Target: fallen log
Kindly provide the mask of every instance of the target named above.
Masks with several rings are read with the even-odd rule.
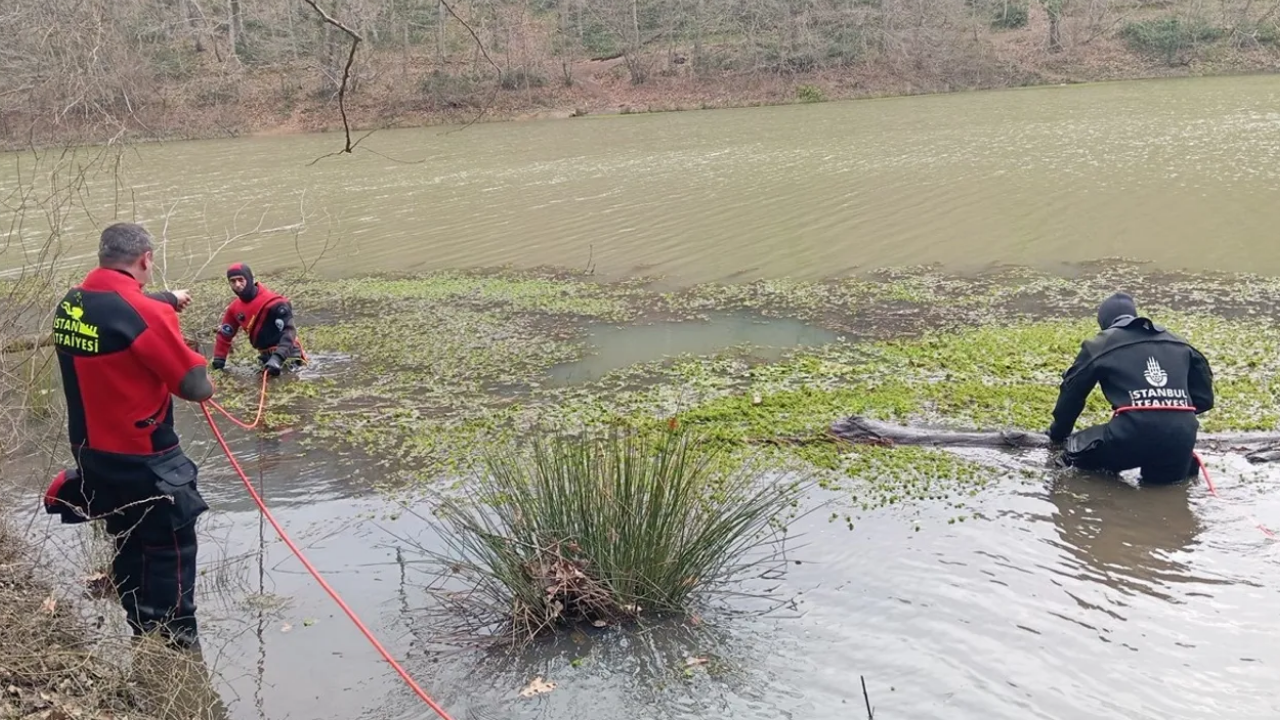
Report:
[[[854,444],[1013,448],[1046,448],[1050,446],[1049,438],[1042,432],[1031,432],[1014,429],[983,431],[956,431],[951,429],[897,425],[860,416],[850,416],[834,423],[829,430],[833,440]],[[1280,461],[1280,432],[1239,432],[1235,433],[1200,433],[1197,445],[1220,451],[1242,452],[1252,464]]]

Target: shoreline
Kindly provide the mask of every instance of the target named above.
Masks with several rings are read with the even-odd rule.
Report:
[[[764,77],[739,76],[701,81],[694,87],[676,87],[656,81],[644,88],[616,88],[602,97],[578,88],[547,90],[538,98],[518,98],[520,91],[494,92],[492,104],[478,109],[408,112],[387,111],[349,100],[347,112],[353,144],[364,134],[387,130],[404,130],[566,120],[592,116],[607,117],[769,107],[957,95],[981,92],[1025,90],[1182,79],[1247,78],[1280,75],[1280,58],[1264,53],[1240,57],[1224,64],[1208,63],[1203,73],[1189,66],[1145,65],[1120,72],[1050,74],[1034,71],[1030,78],[994,78],[992,82],[961,86],[917,84],[905,79],[865,83],[859,72]],[[7,121],[0,128],[0,153],[40,151],[58,147],[86,147],[228,139],[343,134],[345,130],[336,100],[298,107],[286,116],[258,111],[236,104],[221,108],[241,117],[234,127],[185,124],[179,110],[157,122],[135,122],[136,127],[120,126],[109,138],[97,137],[87,128],[56,128],[37,141],[31,128],[18,139]],[[806,99],[797,95],[801,88],[815,88]],[[723,84],[741,86],[723,93]],[[23,119],[20,112],[10,112],[10,118]],[[170,129],[157,131],[147,129],[168,125]],[[30,127],[40,121],[27,118]]]

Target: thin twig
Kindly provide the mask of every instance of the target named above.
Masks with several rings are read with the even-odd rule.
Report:
[[[501,68],[489,55],[476,31],[464,20],[459,16],[450,3],[445,0],[440,0],[441,3],[450,14],[463,25],[475,41],[480,52],[489,63],[497,72],[501,73]]]
[[[319,14],[323,21],[337,28],[348,35],[352,41],[338,92],[339,108],[342,118],[345,132],[346,144],[341,152],[352,153],[355,146],[352,142],[350,126],[345,106],[345,98],[351,71],[359,44],[364,40],[361,36],[341,22],[335,19],[317,5],[316,0],[302,0]],[[313,163],[323,158],[319,158]]]
[[[426,160],[422,159],[410,161],[391,157],[385,154],[369,148],[365,146],[364,151],[371,153],[390,161],[400,164],[407,164],[411,165],[422,164],[426,162]]]
[[[492,105],[501,86],[502,72],[500,67],[487,52],[478,34],[469,23],[459,16],[450,3],[445,0],[438,0],[443,6],[468,32],[474,40],[479,51],[490,65],[494,68],[496,75],[494,87],[488,99],[481,107],[479,111],[472,119],[462,126],[443,133],[446,135],[466,129],[478,122]]]
[[[151,504],[157,502],[166,501],[172,504],[174,501],[171,497],[163,495],[157,495],[116,507],[110,511],[100,515],[92,516],[88,515],[83,509],[67,502],[59,500],[58,503],[63,505],[78,517],[85,521],[92,521],[101,520],[113,515],[121,515],[126,511],[133,508]]]
[[[874,720],[874,716],[873,709],[870,702],[865,680],[865,677],[860,675],[863,694],[868,716],[868,720]]]
[[[165,212],[163,227],[161,233],[161,253],[160,272],[162,284],[166,290],[170,289],[168,278],[167,247],[169,242],[168,231],[171,216],[181,199],[179,199]]]
[[[270,234],[291,231],[306,227],[305,217],[299,222],[266,229],[262,227],[265,222],[267,211],[264,211],[257,226],[252,230],[231,236],[230,231],[226,231],[226,239],[215,249],[211,249],[207,259],[195,272],[193,277],[199,277],[218,255],[229,246],[244,238],[258,234]],[[238,210],[232,220],[233,226],[238,222],[240,211]]]

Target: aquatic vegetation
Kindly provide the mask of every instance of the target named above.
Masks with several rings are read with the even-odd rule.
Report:
[[[420,307],[426,303],[439,303],[478,310],[502,308],[518,313],[535,311],[544,314],[576,315],[623,321],[634,315],[635,310],[628,301],[636,292],[632,287],[640,282],[606,285],[565,273],[510,271],[464,272],[443,271],[420,276],[366,277],[336,281],[298,280],[291,283],[291,295],[300,302],[316,302],[320,304],[369,305],[379,308]]]
[[[706,284],[663,293],[650,288],[648,279],[610,284],[584,274],[551,270],[454,272],[328,280],[293,272],[262,275],[265,282],[294,299],[301,337],[315,362],[301,373],[272,381],[262,432],[292,429],[308,448],[350,447],[377,459],[388,488],[412,482],[458,493],[488,448],[533,432],[594,433],[610,427],[653,429],[675,417],[733,459],[746,449],[762,452],[780,467],[820,469],[824,485],[847,492],[853,508],[931,497],[962,497],[1002,474],[951,451],[928,449],[839,448],[819,441],[832,421],[856,413],[884,420],[962,428],[1016,428],[1035,432],[1047,427],[1062,372],[1093,331],[1096,302],[1117,289],[1132,289],[1142,310],[1186,337],[1207,353],[1217,378],[1218,406],[1201,420],[1205,431],[1273,429],[1280,425],[1280,396],[1270,380],[1280,372],[1280,279],[1249,275],[1157,273],[1135,263],[1101,262],[1058,275],[1012,266],[964,277],[928,267],[894,269],[820,281],[770,280],[739,284]],[[788,351],[768,362],[739,347],[704,356],[684,355],[620,368],[588,383],[552,383],[550,369],[586,356],[592,326],[701,318],[711,313],[796,319],[837,333],[837,342]],[[254,359],[241,338],[226,375],[216,375],[219,402],[239,416],[252,415],[258,398]],[[210,344],[228,292],[224,280],[215,278],[192,287],[197,302],[180,317],[185,330]],[[1096,391],[1077,426],[1105,421],[1109,409]]]
[[[674,416],[729,453],[781,439],[820,438],[834,419],[857,413],[885,420],[965,428],[1015,428],[1036,431],[1047,427],[1061,375],[1092,332],[1097,301],[1116,289],[1134,288],[1142,310],[1186,337],[1208,354],[1217,378],[1218,407],[1201,419],[1206,431],[1273,428],[1280,424],[1280,399],[1269,380],[1280,371],[1280,333],[1274,329],[1280,280],[1251,276],[1155,274],[1129,262],[1084,266],[1071,278],[1020,268],[1000,268],[967,278],[928,268],[907,268],[818,282],[777,280],[735,285],[708,284],[662,294],[646,289],[646,281],[610,285],[579,274],[540,272],[433,273],[425,276],[327,281],[284,275],[272,284],[296,298],[304,343],[320,360],[305,375],[273,384],[269,410],[309,419],[300,435],[311,446],[354,445],[397,471],[390,476],[459,489],[458,479],[477,468],[485,448],[535,431],[589,433],[610,427],[655,428]],[[838,332],[840,341],[792,351],[769,363],[737,348],[707,356],[686,355],[624,367],[591,382],[559,386],[548,382],[550,367],[583,358],[591,324],[694,318],[713,310],[795,318]],[[946,494],[962,496],[1000,474],[949,451],[926,449],[839,448],[805,441],[767,449],[779,466],[821,468],[827,485],[848,490],[857,507]],[[257,389],[247,382],[220,385],[220,394],[249,411]],[[1107,420],[1108,406],[1095,391],[1077,427]],[[184,324],[206,322],[184,314]]]
[[[437,512],[450,553],[432,555],[469,585],[467,616],[505,625],[508,635],[521,641],[563,623],[588,622],[605,625],[636,617],[688,612],[699,597],[776,558],[783,517],[806,491],[805,481],[787,478],[769,479],[751,464],[729,468],[697,434],[676,427],[656,432],[608,432],[601,437],[535,436],[527,448],[517,446],[486,452],[483,472],[461,498],[447,500]]]

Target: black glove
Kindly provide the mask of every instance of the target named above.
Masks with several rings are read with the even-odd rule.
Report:
[[[270,375],[274,377],[280,375],[282,368],[282,364],[283,360],[280,355],[273,353],[269,358],[265,364],[265,371]]]
[[[224,370],[226,361],[225,358],[214,358],[212,361],[211,366],[213,370]]]

